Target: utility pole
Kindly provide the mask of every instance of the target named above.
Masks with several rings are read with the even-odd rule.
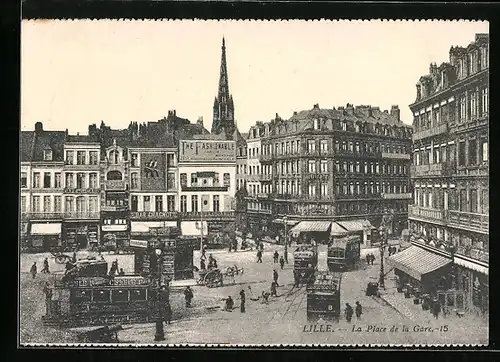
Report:
[[[385,210],[382,219],[381,225],[379,229],[382,234],[381,240],[380,251],[381,264],[380,265],[379,286],[385,290],[385,280],[384,261],[385,247],[388,243],[389,228],[392,222],[392,213],[389,213],[388,210]]]

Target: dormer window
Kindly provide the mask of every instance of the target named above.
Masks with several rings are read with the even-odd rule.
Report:
[[[314,130],[319,130],[319,120],[317,119],[315,119],[313,120],[314,124]]]
[[[52,161],[53,157],[53,154],[51,149],[45,149],[43,154],[44,160],[45,161]]]
[[[347,131],[347,123],[346,121],[342,121],[341,123],[341,127],[343,131]]]

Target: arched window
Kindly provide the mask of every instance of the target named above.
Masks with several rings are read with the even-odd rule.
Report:
[[[112,170],[114,171],[109,171],[107,174],[107,180],[122,180],[122,173],[120,171]]]

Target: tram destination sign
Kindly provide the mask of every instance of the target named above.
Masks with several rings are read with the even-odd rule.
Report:
[[[149,280],[142,277],[135,277],[116,277],[112,279],[104,278],[100,277],[88,278],[76,279],[70,282],[70,285],[74,287],[87,287],[110,286],[141,286],[150,284]]]

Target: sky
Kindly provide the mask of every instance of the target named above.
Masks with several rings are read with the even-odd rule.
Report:
[[[412,124],[412,116],[408,107],[416,98],[415,84],[422,75],[428,74],[429,64],[446,62],[451,45],[466,46],[474,40],[475,33],[488,33],[488,22],[450,21],[201,21],[190,20],[168,21],[130,20],[23,20],[21,30],[21,130],[33,130],[35,122],[42,121],[45,130],[67,130],[72,134],[87,134],[89,124],[100,124],[101,120],[113,128],[126,128],[131,121],[142,122],[155,121],[167,115],[169,110],[176,110],[177,115],[193,122],[203,116],[205,128],[211,128],[213,103],[218,89],[222,36],[226,41],[229,87],[234,100],[236,122],[240,131],[245,133],[257,121],[268,121],[278,114],[283,118],[290,118],[294,112],[312,108],[315,103],[324,109],[348,104],[378,106],[383,110],[399,105],[403,122]]]

